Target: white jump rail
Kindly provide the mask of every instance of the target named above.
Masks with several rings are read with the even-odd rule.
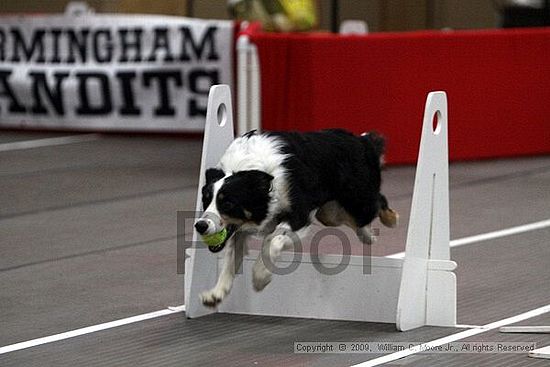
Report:
[[[252,285],[252,269],[257,253],[252,253],[244,258],[242,272],[237,275],[231,292],[216,310],[204,307],[199,300],[199,293],[213,287],[221,268],[221,255],[214,255],[194,236],[194,247],[187,249],[185,284],[186,317],[193,318],[216,312],[324,319],[395,323],[398,329],[404,331],[425,325],[456,326],[456,278],[454,272],[457,264],[449,259],[449,211],[447,121],[447,102],[445,92],[431,92],[427,98],[405,254],[403,259],[380,257],[351,256],[344,270],[334,275],[322,274],[315,269],[319,261],[328,268],[342,263],[343,255],[320,255],[316,258],[304,253],[299,262],[294,259],[294,253],[285,253],[277,264],[281,267],[296,265],[296,270],[287,275],[274,275],[273,280],[262,292],[254,292]],[[226,148],[234,139],[230,90],[228,86],[220,85],[210,89],[200,174],[199,187],[203,185],[205,169],[216,165]],[[197,196],[197,211],[201,210],[201,192],[199,188]],[[437,127],[433,128],[434,116],[437,116]],[[370,271],[365,272],[365,263]]]
[[[237,81],[238,99],[238,106],[237,131],[240,135],[252,130],[261,130],[261,94],[260,71],[259,59],[257,46],[251,42],[248,35],[241,35],[238,39],[236,47],[237,51],[237,57],[238,77]]]

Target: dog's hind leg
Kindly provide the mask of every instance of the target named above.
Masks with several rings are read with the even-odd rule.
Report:
[[[326,226],[337,227],[335,226],[345,225],[355,230],[357,227],[355,220],[337,201],[329,201],[322,206],[318,209],[315,215],[316,219],[322,224]]]
[[[350,227],[356,232],[359,239],[366,244],[372,244],[375,240],[375,236],[369,224],[359,228],[354,217],[349,214],[337,201],[329,201],[320,208],[315,215],[317,220],[322,224],[326,226],[331,226],[333,227],[343,225]]]
[[[201,302],[208,307],[216,307],[227,295],[230,291],[232,287],[236,272],[240,268],[246,251],[246,239],[247,235],[239,232],[237,232],[233,237],[229,239],[226,246],[224,256],[224,260],[221,272],[216,284],[211,290],[203,292],[199,295]]]
[[[393,228],[397,226],[399,221],[399,214],[394,210],[389,207],[388,202],[386,198],[383,194],[379,194],[379,203],[380,207],[378,215],[380,220],[384,225],[388,227]]]
[[[336,201],[329,201],[322,206],[315,214],[316,219],[322,224],[326,226],[337,226],[344,225],[349,227],[356,231],[358,237],[363,243],[370,244],[374,242],[376,237],[374,232],[369,223],[361,227],[359,227],[355,218]],[[397,227],[399,216],[397,212],[388,206],[388,202],[384,195],[379,194],[379,207],[378,216],[381,222],[386,226],[392,228]]]
[[[387,199],[384,195],[380,193],[379,196],[379,205],[378,216],[382,224],[388,227],[393,228],[398,225],[399,216],[397,212],[393,209],[389,208]],[[377,233],[373,230],[370,223],[357,229],[357,233],[358,237],[362,242],[367,244],[371,244],[375,241]]]
[[[262,291],[271,281],[272,277],[272,273],[275,267],[275,263],[280,256],[283,250],[290,249],[294,246],[294,241],[300,241],[307,235],[309,226],[307,226],[295,232],[293,232],[289,225],[285,223],[281,223],[277,227],[274,232],[267,236],[263,241],[262,248],[254,265],[253,270],[253,286],[256,291]]]

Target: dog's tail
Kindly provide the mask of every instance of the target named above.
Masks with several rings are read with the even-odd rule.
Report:
[[[386,146],[385,139],[382,135],[375,131],[367,132],[361,134],[362,140],[366,143],[370,145],[376,154],[379,158],[381,166],[384,166],[384,158],[385,150]]]

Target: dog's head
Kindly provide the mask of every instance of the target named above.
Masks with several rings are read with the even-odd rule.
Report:
[[[205,211],[203,215],[195,224],[196,231],[202,235],[217,233],[226,227],[232,235],[235,229],[243,225],[258,225],[267,217],[270,199],[270,193],[273,176],[258,170],[240,171],[227,176],[222,170],[211,168],[206,171],[206,182],[202,189],[202,204]],[[231,236],[228,235],[226,240]]]

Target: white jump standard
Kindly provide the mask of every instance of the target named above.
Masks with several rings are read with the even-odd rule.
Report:
[[[449,254],[449,213],[447,123],[447,105],[445,92],[433,92],[428,95],[424,116],[422,136],[404,259],[377,257],[349,256],[349,264],[340,272],[332,275],[320,273],[317,269],[320,265],[329,268],[342,263],[343,255],[318,255],[302,254],[300,261],[294,260],[294,254],[284,252],[277,264],[281,267],[296,267],[290,274],[276,276],[268,287],[261,292],[253,291],[251,275],[258,253],[254,251],[244,257],[242,273],[236,275],[231,292],[218,307],[217,312],[325,319],[396,323],[398,329],[404,331],[425,325],[444,326],[456,326],[456,278],[453,271],[456,267]],[[199,188],[203,186],[206,169],[216,165],[234,138],[230,88],[224,85],[211,87],[209,96],[199,184]],[[213,254],[200,243],[187,250],[185,285],[186,316],[192,318],[212,313],[216,310],[205,307],[199,299],[200,293],[213,287],[221,271],[235,271],[221,268],[222,255]],[[197,211],[201,210],[201,191],[197,195]],[[364,274],[364,264],[370,264],[370,274]],[[438,126],[433,129],[433,119],[437,114]],[[194,244],[198,243],[198,237],[194,233]]]

